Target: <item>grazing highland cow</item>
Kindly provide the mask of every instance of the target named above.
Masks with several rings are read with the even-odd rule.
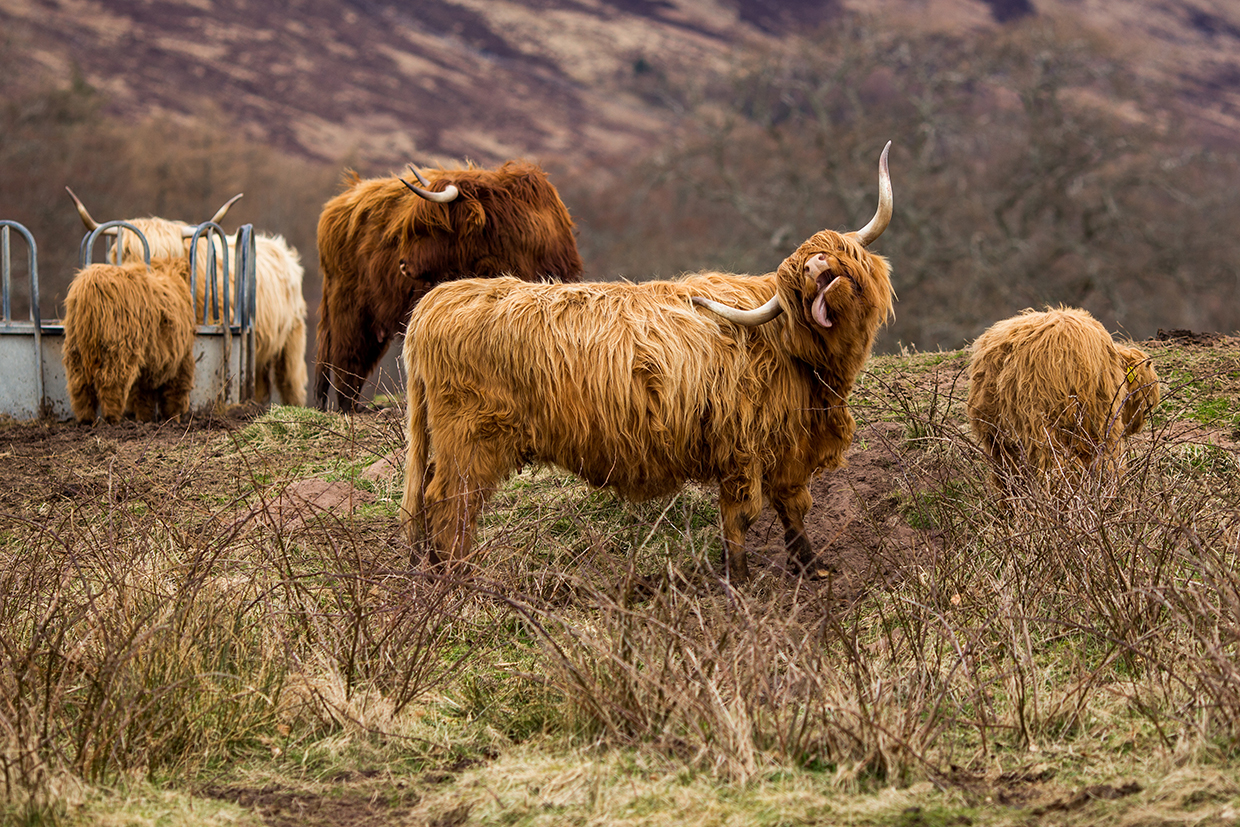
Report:
[[[583,268],[573,235],[574,225],[560,196],[539,167],[523,162],[507,162],[495,170],[469,169],[431,171],[429,181],[413,170],[423,187],[415,187],[398,177],[358,180],[324,205],[318,227],[318,243],[323,289],[317,333],[316,400],[325,409],[333,377],[341,410],[355,410],[363,383],[394,337],[403,332],[411,310],[430,289],[442,282],[461,278],[509,275],[529,281],[551,278],[577,282]]]
[[[891,315],[893,299],[887,260],[865,250],[888,226],[893,204],[885,148],[880,160],[880,205],[874,218],[861,230],[844,234],[823,230],[806,241],[772,273],[759,277],[712,273],[644,283],[528,284],[513,278],[457,281],[433,289],[413,313],[403,350],[408,376],[409,444],[401,518],[412,544],[423,530],[429,535],[431,564],[468,555],[480,506],[499,482],[528,462],[553,463],[627,499],[638,500],[674,493],[687,481],[717,482],[724,537],[723,572],[736,581],[748,578],[744,536],[768,500],[782,521],[790,560],[805,566],[813,557],[802,523],[812,501],[807,482],[817,470],[840,468],[856,427],[847,402],[855,378],[869,355],[877,328]]]
[[[157,407],[165,418],[175,418],[187,410],[194,379],[194,324],[188,277],[188,261],[182,259],[153,259],[150,269],[141,261],[120,265],[92,264],[76,273],[65,298],[63,359],[72,409],[79,423],[94,422],[98,406],[106,420],[116,423],[130,405],[137,419],[147,422],[156,416]]]
[[[1142,429],[1147,411],[1160,400],[1159,382],[1147,355],[1135,348],[1116,345],[1104,327],[1083,309],[1057,308],[1041,312],[1027,311],[993,325],[974,342],[969,372],[968,412],[973,433],[994,461],[996,485],[1007,491],[1013,478],[1032,472],[1037,479],[1049,481],[1056,488],[1077,485],[1085,472],[1114,472],[1121,465],[1121,439]]]
[[[255,395],[260,402],[269,400],[273,381],[284,404],[302,406],[306,403],[307,368],[305,360],[307,307],[302,292],[304,270],[297,252],[279,235],[256,234],[254,347],[255,353]],[[126,220],[141,231],[147,239],[152,257],[188,256],[190,242],[197,226],[177,221],[151,217]],[[199,239],[196,319],[201,319],[206,293],[207,241]],[[140,260],[143,250],[140,240],[133,233],[122,233],[123,261]],[[77,197],[69,190],[84,224],[91,231],[98,226]],[[209,221],[218,223],[232,204],[242,196],[237,195],[222,207]],[[231,256],[237,235],[226,236]],[[218,311],[214,309],[206,317],[213,323],[218,322]]]

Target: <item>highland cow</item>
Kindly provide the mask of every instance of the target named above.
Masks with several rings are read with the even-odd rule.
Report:
[[[159,413],[165,418],[176,418],[187,410],[194,379],[194,319],[188,279],[188,261],[182,259],[153,259],[150,268],[142,261],[120,265],[99,263],[86,266],[75,275],[65,298],[63,359],[72,409],[79,423],[94,422],[99,407],[105,420],[116,423],[130,406],[139,421],[150,421]]]
[[[1086,311],[1062,307],[1041,312],[1028,311],[990,326],[973,344],[969,375],[968,412],[973,433],[994,462],[994,482],[1008,492],[1014,479],[1027,477],[1050,483],[1055,490],[1077,487],[1086,474],[1111,475],[1122,466],[1121,441],[1142,428],[1148,411],[1161,400],[1158,379],[1147,355],[1139,349],[1115,344],[1107,330]]]
[[[551,463],[632,501],[667,495],[691,481],[718,483],[724,545],[721,565],[726,576],[738,582],[749,577],[744,536],[768,501],[782,521],[789,561],[804,567],[814,559],[803,525],[812,501],[807,482],[816,471],[841,467],[856,426],[847,403],[855,379],[869,355],[877,329],[893,313],[888,261],[866,249],[888,226],[893,204],[885,148],[880,159],[880,203],[874,218],[861,230],[843,234],[827,230],[816,233],[771,273],[760,277],[706,272],[671,281],[531,285],[514,278],[457,281],[434,288],[413,312],[403,350],[408,380],[408,450],[401,518],[411,545],[427,535],[431,564],[468,556],[480,507],[499,482],[527,463]]]
[[[307,390],[307,369],[305,360],[307,307],[302,292],[304,270],[297,252],[279,235],[257,234],[255,238],[255,317],[254,321],[255,397],[264,403],[270,398],[273,382],[283,404],[305,406]],[[126,220],[141,231],[147,240],[152,257],[189,256],[191,239],[197,227],[183,222],[150,217]],[[199,238],[195,319],[202,319],[206,296],[207,240]],[[141,241],[132,233],[121,233],[122,260],[136,260],[144,253]],[[98,226],[77,197],[69,190],[84,224],[91,231]],[[209,221],[219,223],[239,195],[222,206]],[[219,307],[212,307],[205,316],[212,323],[219,323]],[[225,236],[230,251],[235,247],[237,235]],[[230,272],[230,295],[235,295],[235,274]]]
[[[493,171],[474,168],[430,171],[427,179],[415,170],[422,187],[412,185],[397,176],[353,181],[348,188],[325,204],[318,224],[318,246],[323,289],[317,333],[316,401],[324,409],[333,384],[341,410],[355,410],[363,384],[395,336],[404,332],[409,313],[427,292],[441,282],[469,277],[511,275],[527,281],[549,279],[578,281],[583,265],[576,246],[573,223],[556,190],[539,167],[523,162],[508,162]]]

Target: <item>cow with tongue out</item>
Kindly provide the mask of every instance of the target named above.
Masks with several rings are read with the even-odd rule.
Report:
[[[812,503],[808,482],[815,473],[840,467],[856,426],[847,401],[879,328],[892,314],[893,298],[888,261],[866,249],[886,229],[893,211],[886,148],[879,161],[879,206],[872,220],[858,231],[814,233],[771,274],[756,276],[704,272],[669,281],[534,285],[512,278],[462,280],[437,286],[422,299],[410,318],[403,352],[408,378],[409,443],[401,521],[415,549],[425,540],[432,565],[471,558],[476,519],[487,496],[511,473],[529,462],[554,464],[632,501],[668,495],[690,480],[718,485],[723,538],[722,572],[733,581],[749,577],[744,535],[768,502],[782,521],[789,560],[795,568],[809,567],[815,557],[804,531],[804,519]]]

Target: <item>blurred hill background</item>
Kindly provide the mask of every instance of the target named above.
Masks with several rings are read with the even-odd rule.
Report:
[[[576,219],[588,277],[641,279],[706,268],[765,273],[816,229],[860,227],[875,208],[877,154],[891,138],[896,217],[876,248],[892,259],[899,303],[879,349],[960,347],[993,321],[1028,306],[1064,303],[1088,307],[1110,328],[1143,339],[1161,328],[1240,329],[1240,5],[1231,0],[586,0],[287,0],[0,0],[0,217],[22,221],[38,238],[44,316],[57,317],[83,232],[63,187],[71,185],[98,220],[150,214],[200,222],[237,191],[247,193],[225,221],[283,234],[302,252],[312,316],[319,296],[315,228],[320,207],[339,187],[346,168],[377,175],[405,167],[528,158],[544,165]]]

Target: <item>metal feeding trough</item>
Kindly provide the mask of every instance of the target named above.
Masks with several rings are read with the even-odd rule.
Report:
[[[190,400],[191,410],[200,411],[221,404],[253,400],[255,384],[254,322],[256,297],[255,284],[256,247],[252,225],[243,225],[231,240],[215,222],[198,225],[190,244],[191,295],[195,296],[195,381]],[[19,419],[46,417],[63,420],[73,418],[63,364],[64,327],[60,321],[40,319],[37,247],[33,234],[18,222],[0,220],[0,371],[0,413]],[[102,223],[81,241],[81,266],[89,264],[100,236],[119,262],[123,247],[117,233],[134,232],[141,241],[148,267],[150,262],[149,243],[137,228],[123,220]],[[29,319],[13,319],[12,303],[13,259],[12,242],[14,234],[26,244],[26,270],[29,280]],[[198,259],[200,252],[206,257],[200,268]],[[198,285],[200,271],[205,283]]]

